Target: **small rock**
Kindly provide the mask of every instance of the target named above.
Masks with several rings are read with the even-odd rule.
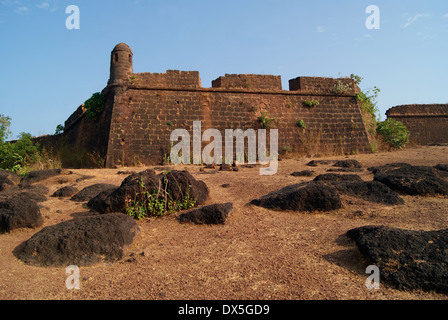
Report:
[[[222,164],[221,163],[220,168],[219,170],[222,171],[232,171],[231,165],[227,164]]]
[[[314,172],[315,171],[307,170],[302,170],[304,171],[295,172],[291,173],[291,176],[300,177],[309,177],[313,176]]]
[[[206,206],[189,211],[180,215],[178,220],[182,223],[190,222],[198,224],[225,224],[229,212],[233,210],[233,203],[225,203],[223,204],[215,204]]]
[[[349,159],[347,160],[340,160],[335,162],[334,167],[351,168],[362,168],[362,164],[358,161],[353,159]]]
[[[72,196],[78,192],[80,190],[73,186],[67,186],[62,188],[61,188],[54,192],[51,196],[52,197],[68,197]]]

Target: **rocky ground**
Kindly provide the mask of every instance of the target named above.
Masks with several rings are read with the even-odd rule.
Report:
[[[393,205],[373,202],[345,193],[341,195],[342,208],[324,212],[300,213],[289,210],[274,210],[255,205],[249,202],[290,185],[307,182],[335,167],[332,162],[311,167],[306,164],[313,160],[358,160],[362,165],[361,170],[349,174],[357,174],[365,181],[373,181],[374,174],[366,168],[399,162],[422,166],[434,166],[447,163],[448,146],[430,146],[385,153],[324,158],[283,159],[275,176],[260,176],[258,167],[251,168],[239,167],[238,171],[221,171],[194,166],[179,166],[172,169],[188,170],[197,180],[205,182],[211,192],[205,204],[233,203],[233,208],[223,225],[199,225],[191,223],[180,223],[177,218],[181,213],[136,222],[140,231],[126,251],[124,257],[118,262],[105,262],[80,267],[80,290],[66,290],[66,267],[43,267],[27,264],[17,258],[16,249],[43,228],[76,218],[92,216],[85,202],[71,201],[70,197],[58,198],[49,196],[64,186],[74,186],[78,191],[95,184],[119,185],[132,171],[139,172],[148,168],[142,167],[111,169],[73,170],[70,175],[66,171],[34,183],[48,187],[47,198],[40,202],[43,224],[36,228],[17,229],[0,235],[0,299],[247,299],[280,300],[315,299],[391,300],[396,299],[448,299],[447,294],[419,290],[397,289],[381,281],[380,290],[367,290],[365,283],[368,276],[365,272],[370,262],[360,252],[354,241],[348,238],[347,232],[355,228],[372,225],[419,231],[436,231],[448,228],[448,197],[439,195],[429,196],[399,194],[405,204]],[[291,172],[314,171],[292,176]],[[151,167],[160,172],[164,169]]]

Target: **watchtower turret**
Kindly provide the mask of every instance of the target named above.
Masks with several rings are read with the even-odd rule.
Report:
[[[130,77],[133,73],[133,60],[132,62],[133,54],[131,49],[126,43],[120,43],[115,46],[111,53],[110,76],[109,80],[108,85],[117,85],[121,84]]]

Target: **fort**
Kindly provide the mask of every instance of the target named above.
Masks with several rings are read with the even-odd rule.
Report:
[[[425,104],[417,105],[404,105],[393,107],[386,112],[387,117],[394,119],[403,123],[411,133],[410,139],[413,144],[420,145],[427,145],[448,143],[448,104]]]
[[[202,87],[199,72],[170,70],[165,73],[133,73],[133,53],[128,45],[120,43],[111,51],[110,77],[106,87],[101,91],[105,98],[104,109],[96,120],[87,118],[85,106],[80,106],[66,121],[64,135],[69,143],[91,151],[97,151],[105,160],[106,167],[140,164],[159,164],[170,152],[170,132],[180,128],[192,132],[194,121],[201,121],[203,130],[214,128],[223,133],[227,129],[246,129],[278,128],[278,145],[280,150],[316,155],[371,153],[370,137],[364,115],[356,96],[359,89],[351,78],[298,77],[289,81],[289,91],[283,89],[280,75],[227,74],[214,80],[210,88]]]

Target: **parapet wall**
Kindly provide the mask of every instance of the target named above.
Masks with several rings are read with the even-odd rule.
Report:
[[[412,105],[404,105],[393,107],[386,112],[387,117],[394,119],[403,123],[411,133],[411,140],[414,144],[425,145],[445,143],[448,143],[448,104],[437,104],[421,105],[416,104]]]
[[[281,76],[265,75],[241,74],[227,74],[223,77],[220,77],[213,81],[212,82],[212,87],[215,88],[231,89],[234,88],[252,90],[282,90]]]
[[[343,94],[347,94],[351,95],[356,94],[359,90],[355,83],[352,79],[348,78],[339,78],[339,79],[319,77],[298,77],[289,81],[289,91],[310,92],[319,93],[336,94],[334,93]]]
[[[127,84],[141,87],[152,88],[201,88],[201,81],[199,76],[199,72],[195,71],[187,71],[171,70],[167,70],[166,73],[137,73],[130,77]]]

